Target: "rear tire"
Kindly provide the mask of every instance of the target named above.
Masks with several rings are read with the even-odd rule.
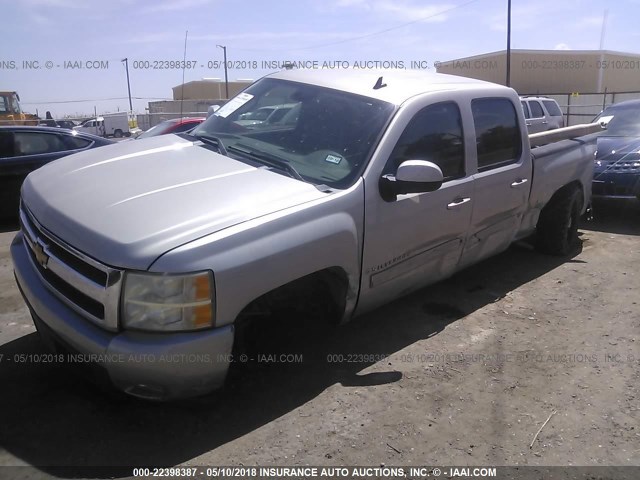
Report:
[[[116,131],[115,129],[114,136],[116,138],[122,138],[123,134],[122,130],[118,129]]]
[[[578,229],[580,214],[582,207],[582,193],[575,187],[560,191],[554,196],[541,212],[537,227],[537,249],[544,253],[561,256],[565,256],[575,250],[579,242]]]

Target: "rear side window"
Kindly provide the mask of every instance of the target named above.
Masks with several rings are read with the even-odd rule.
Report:
[[[68,150],[68,148],[58,135],[52,133],[30,132],[15,132],[15,150],[16,155],[31,155],[56,152]]]
[[[556,102],[551,100],[545,100],[547,101],[543,101],[543,103],[550,115],[551,116],[563,116],[562,112]]]
[[[439,166],[443,173],[445,181],[465,176],[465,162],[462,123],[461,116],[458,106],[452,102],[445,102],[428,106],[417,113],[411,120],[405,129],[394,149],[387,165],[386,173],[395,172],[401,163],[407,160],[428,160]]]
[[[534,118],[540,118],[544,117],[544,112],[539,102],[535,101],[528,101],[531,112],[531,117]]]
[[[472,100],[472,109],[476,134],[478,168],[480,172],[519,161],[522,151],[522,145],[520,131],[518,127],[517,114],[513,103],[505,98],[486,98]]]
[[[92,142],[86,139],[75,136],[65,136],[64,139],[69,146],[69,149],[82,149],[88,147]]]

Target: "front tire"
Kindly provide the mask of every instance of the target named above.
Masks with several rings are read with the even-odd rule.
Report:
[[[558,192],[541,212],[537,227],[537,249],[544,253],[561,256],[565,256],[574,251],[578,244],[578,227],[582,203],[582,195],[579,189],[573,187]]]

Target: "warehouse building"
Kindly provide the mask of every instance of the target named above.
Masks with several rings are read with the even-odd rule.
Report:
[[[200,100],[204,99],[213,100],[226,100],[226,86],[225,82],[217,78],[205,78],[201,80],[192,81],[173,87],[173,100]],[[253,82],[253,80],[237,80],[228,82],[229,98],[234,96]]]
[[[563,109],[569,125],[585,122],[592,118],[607,105],[630,99],[640,98],[640,54],[627,53],[603,50],[516,50],[511,50],[511,85],[520,95],[545,95],[556,99]],[[484,80],[501,84],[506,84],[506,50],[441,62],[437,68],[437,72]]]
[[[138,116],[138,125],[144,130],[161,122],[172,118],[205,116],[209,106],[214,105],[221,105],[226,102],[226,86],[223,80],[215,78],[192,81],[173,87],[173,100],[168,100],[149,102],[148,114]],[[233,97],[253,82],[253,80],[242,80],[228,81],[229,97]]]

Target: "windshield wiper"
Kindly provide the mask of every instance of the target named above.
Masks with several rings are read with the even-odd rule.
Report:
[[[229,150],[236,153],[250,157],[250,158],[287,172],[293,178],[301,181],[305,181],[303,177],[299,173],[291,164],[286,161],[264,153],[245,149],[237,146],[229,146]]]
[[[220,138],[215,136],[209,135],[190,135],[207,144],[216,147],[219,153],[223,155],[228,156],[228,152]]]

